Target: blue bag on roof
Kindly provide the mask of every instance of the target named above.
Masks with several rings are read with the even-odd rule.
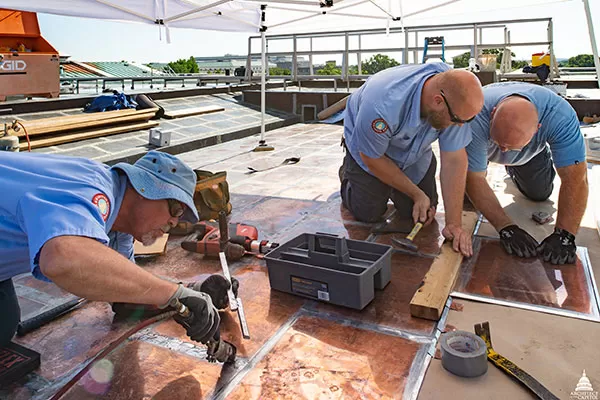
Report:
[[[87,104],[84,108],[84,112],[100,112],[133,108],[137,108],[137,104],[133,98],[123,93],[119,93],[118,91],[114,91],[112,95],[104,95],[96,97],[93,101]]]

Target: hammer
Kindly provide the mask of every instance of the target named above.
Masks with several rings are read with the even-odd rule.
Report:
[[[419,232],[422,229],[423,225],[421,222],[417,222],[414,226],[411,232],[404,239],[400,239],[392,238],[392,242],[396,245],[407,249],[416,252],[418,251],[418,247],[414,243],[413,241],[415,237]]]

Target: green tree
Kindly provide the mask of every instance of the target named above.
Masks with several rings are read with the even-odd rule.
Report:
[[[362,70],[363,74],[374,74],[385,69],[396,66],[400,65],[395,59],[391,58],[386,55],[381,54],[377,54],[366,61],[362,63]]]
[[[594,63],[593,56],[592,54],[579,54],[579,55],[572,57],[570,57],[566,63],[561,63],[561,66],[572,67],[594,67]]]
[[[335,62],[327,62],[324,67],[320,69],[317,71],[317,75],[341,75],[341,68],[338,68],[335,64]]]
[[[349,75],[358,75],[358,66],[356,65],[351,65],[350,67],[349,65],[348,71]]]
[[[453,58],[453,62],[454,68],[467,68],[469,64],[469,60],[471,56],[470,52],[466,52],[462,54],[454,57]]]
[[[284,75],[291,75],[291,71],[288,69],[276,67],[273,67],[269,69],[269,75],[281,76]]]
[[[198,73],[199,69],[198,65],[195,60],[193,56],[188,59],[180,59],[174,62],[171,62],[167,65],[176,73]]]

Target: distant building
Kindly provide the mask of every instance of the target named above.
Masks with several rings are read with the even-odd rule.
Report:
[[[292,71],[293,62],[292,60],[292,56],[283,56],[279,57],[272,57],[271,60],[273,60],[278,68],[286,69]],[[298,56],[297,59],[297,71],[299,75],[310,75],[310,65],[309,60],[302,56]]]
[[[210,57],[195,57],[196,63],[197,63],[201,74],[211,74],[218,73],[233,76],[236,68],[242,67],[246,67],[247,60],[247,56],[229,55],[224,56]],[[260,73],[262,64],[260,59],[253,59],[251,62],[251,68],[254,74]],[[276,63],[268,62],[268,68],[273,68],[277,66]]]

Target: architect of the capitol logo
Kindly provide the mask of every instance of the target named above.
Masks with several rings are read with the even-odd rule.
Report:
[[[574,391],[570,395],[570,400],[599,400],[598,392],[594,390],[591,383],[589,379],[586,374],[584,369],[582,376],[576,386]]]

